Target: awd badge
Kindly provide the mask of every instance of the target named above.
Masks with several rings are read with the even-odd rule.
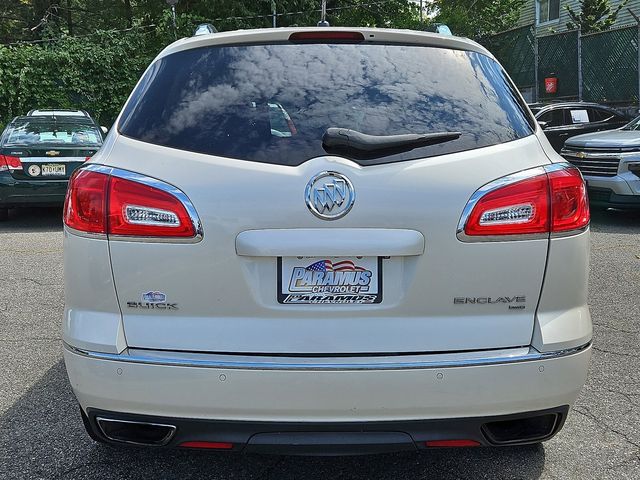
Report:
[[[128,301],[127,304],[128,308],[158,310],[178,310],[178,303],[166,303],[167,296],[163,292],[155,291],[149,291],[141,295],[142,302]]]
[[[166,301],[166,296],[164,293],[157,291],[150,291],[142,294],[142,302],[157,303],[162,303]]]

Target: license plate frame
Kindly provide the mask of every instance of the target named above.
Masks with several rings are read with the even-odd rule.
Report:
[[[66,164],[41,164],[41,176],[66,176]]]
[[[276,290],[278,303],[285,305],[368,305],[381,303],[383,298],[383,257],[372,257],[343,256],[339,257],[283,257],[277,257],[277,277]],[[313,277],[319,270],[309,270],[310,267],[327,261],[331,263],[328,270]],[[328,281],[327,285],[307,285],[310,275],[316,284],[319,279]],[[339,279],[335,277],[337,272],[345,272],[341,276],[349,285],[337,285]],[[344,263],[348,269],[342,270],[340,266],[334,271],[332,267]],[[304,285],[293,285],[294,275]],[[312,287],[319,287],[323,290],[335,290],[331,291],[314,292]],[[333,281],[326,275],[329,270],[333,272]],[[347,262],[354,263],[355,270],[348,268]],[[350,285],[355,282],[356,278],[363,285]],[[366,282],[367,272],[369,272],[369,282]],[[299,277],[307,273],[305,280]]]

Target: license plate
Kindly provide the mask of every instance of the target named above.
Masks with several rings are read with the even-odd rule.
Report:
[[[382,257],[279,257],[277,261],[277,301],[282,304],[346,304],[355,305],[380,303],[382,299]]]
[[[43,176],[58,176],[62,175],[62,176],[66,174],[66,166],[63,164],[46,164],[41,166]]]

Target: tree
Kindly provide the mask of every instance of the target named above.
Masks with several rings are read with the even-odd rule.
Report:
[[[584,34],[606,30],[612,27],[620,10],[626,6],[628,0],[623,0],[613,11],[608,0],[580,0],[580,13],[577,13],[567,5],[564,6],[573,21],[567,23],[567,29],[580,29]]]
[[[521,8],[527,0],[435,0],[432,4],[432,13],[435,13],[435,22],[446,24],[450,27],[454,35],[479,38],[507,30],[516,26],[519,18]]]
[[[99,30],[119,30],[144,25],[154,25],[164,28],[168,18],[169,8],[165,0],[0,0],[0,43],[86,35]],[[179,0],[176,9],[181,25],[179,33],[184,36],[192,34],[197,24],[206,21],[214,24],[219,31],[250,28],[264,28],[272,26],[272,0],[256,0],[249,2],[234,0]],[[412,0],[328,0],[327,5],[327,20],[334,26],[365,26],[411,28],[419,28],[419,6]],[[320,0],[275,0],[278,26],[315,26],[320,18]]]

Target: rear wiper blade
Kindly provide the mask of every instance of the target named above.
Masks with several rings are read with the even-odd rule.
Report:
[[[398,153],[420,147],[438,144],[458,139],[463,133],[459,132],[442,132],[419,134],[377,135],[370,135],[350,129],[332,127],[327,129],[322,138],[324,148],[328,153],[345,151],[369,157]]]

